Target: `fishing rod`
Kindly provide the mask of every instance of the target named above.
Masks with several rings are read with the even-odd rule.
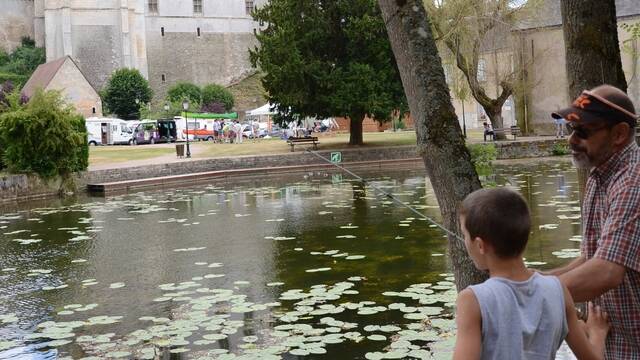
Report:
[[[393,195],[378,187],[372,184],[360,176],[354,173],[348,169],[338,164],[333,162],[329,159],[312,150],[306,149],[306,151],[312,154],[326,162],[338,168],[344,172],[361,181],[371,187],[385,196],[406,208],[421,218],[429,222],[446,233],[446,234],[455,238],[460,241],[464,241],[459,235],[453,232],[431,218],[425,215],[413,207],[407,204],[399,199]]]

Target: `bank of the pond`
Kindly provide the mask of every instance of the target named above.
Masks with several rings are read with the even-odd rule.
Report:
[[[244,175],[262,175],[273,172],[302,171],[329,166],[325,160],[304,150],[292,153],[273,155],[259,155],[213,158],[160,163],[131,167],[116,165],[112,168],[76,173],[75,180],[78,191],[84,191],[91,185],[98,190],[110,187],[114,192],[146,186],[169,185],[177,183],[192,183],[214,178]],[[339,156],[342,163],[348,166],[387,167],[410,162],[421,162],[416,146],[402,146],[347,149],[317,152],[323,157],[330,159],[332,155]],[[34,177],[22,175],[8,175],[3,177],[0,183],[0,202],[18,201],[58,195],[58,182],[46,183]],[[496,146],[498,159],[517,159],[546,157],[552,155],[554,147],[566,144],[566,139],[538,139],[532,140],[522,139],[490,143]]]

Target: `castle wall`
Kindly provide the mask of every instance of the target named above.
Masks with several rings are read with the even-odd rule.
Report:
[[[147,56],[149,68],[149,82],[155,93],[155,101],[161,101],[165,98],[167,89],[178,81],[186,81],[201,85],[212,83],[228,85],[250,74],[253,70],[250,64],[248,50],[258,44],[253,33],[255,25],[250,16],[246,14],[245,2],[237,0],[203,0],[203,14],[193,14],[192,1],[159,1],[157,15],[147,14],[146,21]]]
[[[144,2],[140,0],[73,0],[65,2],[57,0],[45,0],[44,15],[47,60],[50,61],[68,55],[74,58],[87,77],[88,81],[97,89],[101,89],[114,70],[124,67],[137,68],[146,78],[147,74],[144,7]]]
[[[0,49],[10,52],[20,45],[22,37],[27,36],[31,38],[35,38],[34,33],[34,0],[2,0],[0,6]]]

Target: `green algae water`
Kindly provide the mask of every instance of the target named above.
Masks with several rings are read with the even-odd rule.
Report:
[[[455,336],[453,313],[456,292],[447,259],[446,239],[443,233],[405,208],[376,193],[372,187],[336,172],[325,171],[256,179],[242,179],[181,188],[147,191],[102,199],[86,197],[72,202],[27,203],[3,210],[0,221],[0,359],[100,359],[105,358],[144,359],[317,359],[450,358]],[[529,266],[540,268],[559,266],[579,254],[580,220],[575,171],[566,161],[499,166],[486,181],[490,186],[509,186],[519,190],[530,203],[533,219],[533,231],[525,256]],[[422,168],[359,172],[364,178],[429,216],[439,220],[438,205]]]

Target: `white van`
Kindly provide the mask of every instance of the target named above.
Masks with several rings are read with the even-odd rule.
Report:
[[[96,145],[100,144],[104,145],[127,144],[132,144],[133,138],[133,131],[128,122],[122,119],[110,118],[99,118],[94,117],[86,119],[86,126],[89,134],[88,139],[90,145]]]

